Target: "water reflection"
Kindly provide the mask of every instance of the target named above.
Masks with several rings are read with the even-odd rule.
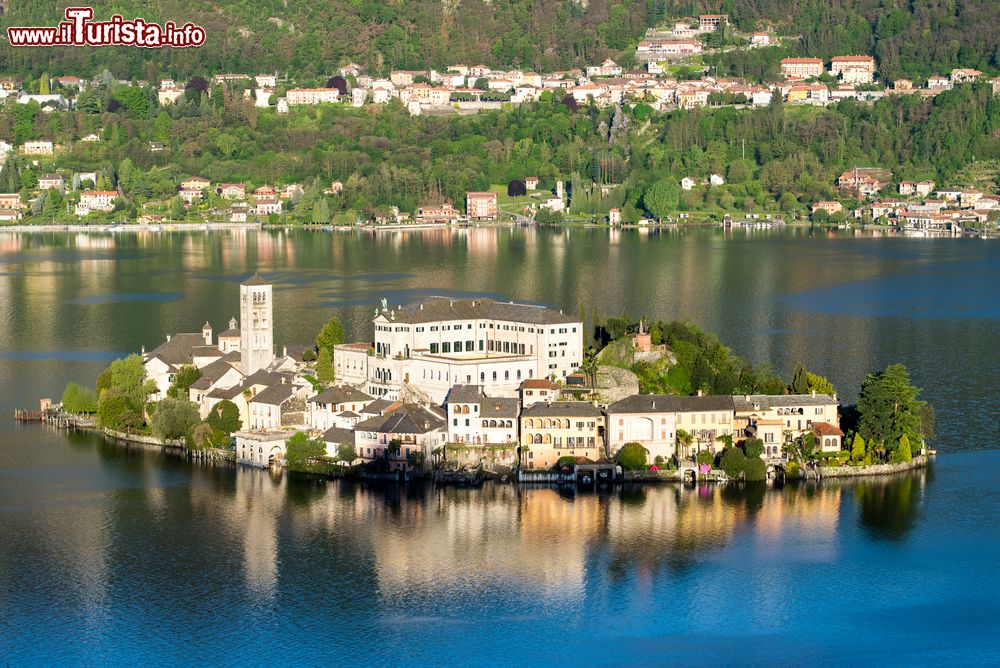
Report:
[[[872,538],[901,543],[916,526],[928,483],[933,480],[933,468],[913,474],[896,476],[888,480],[877,479],[857,482],[852,489],[858,508],[858,522]]]

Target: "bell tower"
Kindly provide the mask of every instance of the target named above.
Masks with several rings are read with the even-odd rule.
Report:
[[[261,369],[266,367],[274,360],[273,343],[273,296],[272,285],[256,273],[240,285],[240,342],[241,364],[244,375],[248,376]]]

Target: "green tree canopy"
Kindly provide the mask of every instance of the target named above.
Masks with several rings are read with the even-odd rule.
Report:
[[[201,377],[201,370],[192,365],[185,365],[180,367],[175,375],[174,380],[166,392],[169,397],[187,399],[189,395],[189,388],[193,384]]]
[[[151,420],[151,427],[154,434],[162,440],[169,440],[183,438],[201,421],[197,405],[185,399],[168,397],[157,403],[156,408]]]
[[[70,382],[66,387],[63,393],[62,398],[63,410],[73,413],[93,413],[97,412],[98,406],[97,396],[93,391],[74,382]]]
[[[242,428],[242,422],[239,409],[236,404],[228,400],[223,400],[214,405],[206,418],[206,422],[227,435],[234,433]]]
[[[334,346],[343,343],[345,335],[343,326],[338,318],[334,317],[329,320],[323,327],[317,337],[316,342],[317,346],[321,351],[325,349],[329,350],[332,356]]]
[[[308,470],[311,460],[326,455],[326,445],[322,440],[312,439],[304,432],[298,432],[286,441],[285,461],[289,470],[298,471]]]

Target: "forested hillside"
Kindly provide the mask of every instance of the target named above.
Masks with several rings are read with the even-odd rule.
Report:
[[[572,178],[572,212],[596,213],[620,206],[629,221],[646,211],[661,217],[676,211],[760,210],[798,212],[814,201],[833,197],[836,176],[857,164],[892,169],[895,179],[933,179],[943,185],[959,185],[962,169],[973,163],[1000,162],[1000,100],[987,85],[965,86],[929,98],[897,95],[867,106],[850,99],[828,109],[777,104],[758,110],[726,108],[653,114],[646,104],[602,109],[590,105],[574,110],[547,91],[540,101],[505,110],[458,117],[410,116],[398,102],[359,109],[338,106],[308,107],[285,115],[259,111],[243,97],[218,91],[158,111],[140,88],[124,86],[92,90],[75,111],[45,114],[35,105],[11,105],[0,113],[0,136],[51,139],[67,147],[52,163],[34,167],[28,158],[11,154],[0,178],[0,191],[26,193],[36,187],[41,170],[100,170],[103,187],[116,187],[134,208],[145,200],[171,198],[180,180],[194,173],[216,182],[246,182],[251,185],[300,182],[308,186],[301,205],[307,210],[324,198],[323,210],[369,216],[380,207],[396,206],[411,212],[420,204],[443,196],[461,205],[467,192],[537,174],[543,188],[554,188],[554,180]],[[713,173],[726,175],[726,185],[681,192],[677,184],[682,176],[704,178]],[[326,199],[321,193],[334,179],[344,182],[344,192]],[[149,152],[148,141],[165,142],[164,152]],[[89,133],[100,133],[102,142],[77,141]],[[599,185],[622,184],[602,197]],[[1000,184],[974,183],[990,193]]]
[[[1000,14],[996,0],[935,0],[921,3],[896,0],[573,0],[214,0],[120,0],[93,3],[97,19],[115,13],[158,21],[191,21],[206,27],[209,41],[200,49],[150,51],[121,47],[0,49],[0,72],[30,74],[71,72],[91,77],[106,66],[118,77],[151,79],[168,74],[178,77],[217,72],[283,71],[307,77],[322,76],[349,58],[375,72],[434,67],[460,62],[548,71],[596,62],[609,55],[628,64],[633,48],[648,27],[673,18],[708,12],[727,12],[740,30],[771,26],[782,34],[802,37],[790,52],[819,56],[868,53],[876,57],[883,78],[920,77],[962,66],[988,71],[1000,69]],[[61,17],[67,0],[53,4],[8,0],[2,25],[54,25]],[[731,54],[728,62],[735,63],[744,55]]]

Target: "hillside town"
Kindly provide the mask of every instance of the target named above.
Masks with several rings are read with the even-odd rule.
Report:
[[[154,349],[142,351],[143,367],[156,388],[150,400],[163,399],[182,368],[195,366],[201,373],[187,392],[204,419],[222,402],[236,404],[242,428],[234,434],[236,458],[239,463],[263,467],[281,463],[289,440],[299,431],[325,443],[327,456],[336,458],[343,444],[353,445],[354,464],[385,462],[390,471],[424,470],[432,465],[518,467],[523,470],[549,469],[560,462],[587,465],[611,462],[626,443],[639,443],[647,450],[649,462],[692,461],[703,451],[720,452],[726,445],[757,437],[763,444],[762,457],[773,466],[787,461],[789,443],[810,432],[822,453],[842,450],[838,397],[823,393],[771,395],[689,396],[639,394],[635,386],[604,386],[591,382],[584,371],[583,324],[579,319],[545,307],[486,299],[431,298],[408,307],[391,307],[383,301],[372,317],[373,341],[335,345],[333,384],[316,385],[314,366],[306,361],[311,347],[273,344],[274,286],[257,274],[240,284],[240,313],[217,335],[209,322],[199,332],[173,334]],[[648,350],[649,334],[638,333],[634,343]]]
[[[397,101],[412,115],[467,114],[519,105],[555,95],[566,104],[603,106],[646,105],[653,112],[719,107],[760,108],[776,103],[824,107],[850,98],[866,105],[893,94],[931,97],[966,83],[986,82],[1000,94],[1000,77],[989,78],[978,70],[959,67],[919,82],[903,79],[880,81],[875,59],[868,55],[836,55],[828,61],[812,57],[786,57],[780,61],[780,79],[758,82],[717,76],[702,61],[703,55],[735,48],[758,49],[780,45],[784,39],[768,31],[738,34],[725,14],[709,14],[677,20],[665,28],[651,29],[635,48],[635,67],[626,69],[610,59],[578,69],[542,73],[457,63],[440,70],[393,70],[380,77],[351,62],[344,65],[321,87],[302,86],[293,73],[216,73],[210,82],[225,95],[242,95],[255,108],[277,114],[292,113],[292,108],[334,105],[358,108]],[[272,183],[213,182],[196,174],[179,177],[173,198],[128,202],[114,174],[105,169],[56,169],[58,155],[70,148],[39,136],[17,144],[0,136],[0,165],[11,151],[27,160],[40,175],[33,187],[0,194],[0,223],[42,223],[56,220],[106,224],[132,222],[155,226],[180,220],[235,224],[330,219],[329,213],[295,210],[306,185],[300,182]],[[905,230],[950,231],[975,223],[985,225],[998,208],[996,195],[970,192],[952,199],[946,189],[932,193],[910,181],[898,182],[899,194],[909,199],[878,201],[879,192],[891,183],[891,173],[883,180],[865,181],[867,172],[881,172],[877,166],[861,166],[835,183],[845,194],[857,196],[858,204],[845,212],[843,202],[824,200],[811,202],[812,220],[842,222],[850,218],[893,225]],[[390,205],[344,223],[375,225],[437,225],[534,220],[542,209],[561,217],[575,194],[565,190],[562,178],[542,183],[528,172],[519,178],[529,192],[525,201],[508,202],[506,210],[495,192],[466,192],[465,201],[428,200],[411,212]],[[0,103],[39,106],[42,112],[70,111],[94,82],[72,73],[42,81],[42,93],[28,93],[18,77],[0,76]],[[168,79],[118,83],[151,91],[161,109],[179,104],[192,84]],[[725,185],[724,174],[688,174],[677,182],[683,191]],[[323,196],[336,196],[345,190],[345,182],[334,180],[323,185]],[[622,221],[621,209],[613,207],[599,222],[615,225]],[[164,141],[149,140],[144,147],[150,154],[169,150]],[[76,140],[97,145],[105,139],[98,132]],[[665,221],[645,217],[642,222],[653,224]]]

